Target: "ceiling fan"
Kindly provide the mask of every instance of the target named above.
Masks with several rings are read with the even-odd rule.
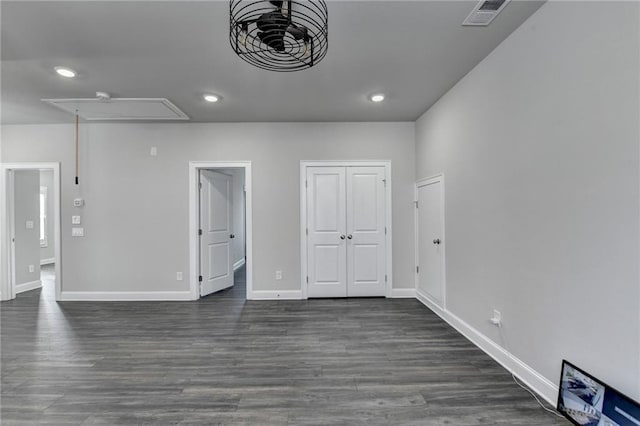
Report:
[[[324,0],[266,0],[259,1],[231,0],[230,6],[231,16],[230,38],[232,46],[237,54],[247,61],[261,68],[279,71],[294,71],[314,66],[327,52],[327,25],[328,13]]]

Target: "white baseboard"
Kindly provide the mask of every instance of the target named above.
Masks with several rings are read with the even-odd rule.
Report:
[[[253,291],[248,297],[249,300],[302,300],[302,290],[286,290],[284,291]]]
[[[442,309],[435,304],[423,293],[419,290],[415,290],[417,299],[439,316],[469,340],[490,356],[507,370],[515,375],[521,381],[543,398],[554,407],[557,401],[558,386],[553,383],[512,354],[464,321],[446,309]]]
[[[415,288],[401,288],[399,289],[392,289],[391,292],[391,298],[416,298],[416,292]]]
[[[55,263],[55,259],[53,256],[52,258],[42,259],[40,261],[40,265],[46,265]]]
[[[194,300],[190,291],[174,292],[87,292],[63,291],[60,296],[60,301],[185,301]]]
[[[37,281],[25,282],[27,283],[17,284],[15,287],[15,293],[17,294],[28,291],[36,289],[43,287],[42,286],[41,280],[35,280]]]
[[[238,261],[234,263],[233,268],[234,272],[235,271],[240,268],[244,265],[245,265],[245,258],[243,258]]]

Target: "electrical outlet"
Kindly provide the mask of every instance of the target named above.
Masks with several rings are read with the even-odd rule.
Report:
[[[77,225],[81,224],[81,216],[77,215],[73,215],[75,216],[72,216],[72,224]]]
[[[84,228],[74,228],[76,227],[72,228],[72,237],[84,237]]]
[[[276,280],[282,280],[282,272],[281,270],[277,270],[275,273],[275,276]]]
[[[35,266],[33,265],[29,265],[28,268],[29,273],[34,273],[35,271]]]
[[[25,225],[26,229],[34,229],[34,221],[29,220],[27,221],[26,221]]]
[[[153,146],[154,147],[151,147],[150,151],[150,155],[153,156],[157,156],[157,147]]]
[[[501,312],[495,309],[494,308],[492,317],[490,320],[494,325],[499,326],[501,325]]]
[[[76,207],[83,207],[84,205],[84,200],[80,198],[77,198],[73,200],[73,206]]]
[[[176,275],[176,280],[178,281],[182,281],[183,279],[183,273],[181,272],[177,272]]]

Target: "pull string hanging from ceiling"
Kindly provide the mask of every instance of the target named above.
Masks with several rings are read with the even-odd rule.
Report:
[[[327,55],[328,45],[328,10],[325,0],[286,0],[282,1],[268,0],[230,0],[230,43],[236,54],[245,61],[261,69],[282,72],[292,72],[306,69],[318,64]]]
[[[75,122],[75,184],[78,185],[79,183],[79,117],[78,112],[76,109]]]

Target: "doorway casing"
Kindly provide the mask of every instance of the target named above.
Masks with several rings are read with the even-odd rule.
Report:
[[[230,162],[212,161],[190,161],[189,166],[189,253],[190,271],[189,278],[191,299],[196,300],[200,299],[199,280],[199,266],[200,258],[198,233],[199,223],[200,200],[198,187],[200,170],[222,169],[235,168],[244,169],[245,177],[245,217],[246,273],[246,296],[247,300],[253,299],[253,284],[252,231],[252,188],[251,161],[234,161]]]
[[[385,297],[389,298],[392,297],[393,282],[392,263],[392,246],[393,242],[392,233],[392,178],[391,161],[385,160],[372,160],[314,161],[304,160],[300,162],[300,227],[301,242],[300,246],[301,264],[301,281],[302,299],[308,299],[307,277],[308,273],[307,245],[308,241],[306,232],[307,226],[307,193],[305,184],[308,167],[384,167],[386,176],[385,194],[386,198],[385,217],[387,231],[386,252],[386,271],[387,279],[385,293]]]
[[[27,163],[4,163],[0,165],[0,188],[2,188],[0,199],[0,268],[3,272],[0,277],[0,300],[10,300],[16,298],[15,267],[15,261],[13,251],[13,246],[10,240],[14,234],[15,224],[13,211],[15,191],[13,177],[13,172],[19,170],[52,170],[54,179],[53,191],[54,207],[54,220],[55,278],[55,301],[61,300],[62,277],[61,272],[61,226],[60,197],[61,193],[60,186],[60,162],[29,162]]]

